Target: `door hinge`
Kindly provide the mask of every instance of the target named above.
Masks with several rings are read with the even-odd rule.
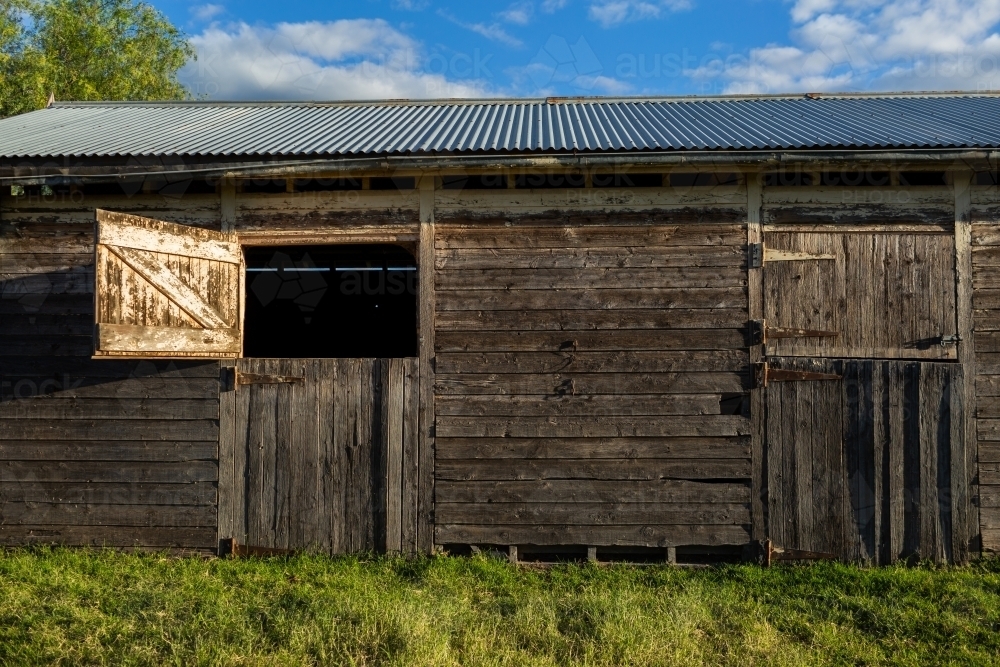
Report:
[[[264,384],[279,384],[303,382],[306,378],[298,376],[288,376],[264,374],[241,373],[235,368],[233,369],[234,377],[234,386],[241,385]]]
[[[769,382],[807,381],[842,380],[842,374],[790,370],[770,368],[767,362],[754,363],[753,374],[753,386],[757,388],[765,388]]]
[[[754,243],[748,245],[748,267],[752,269],[757,268],[762,268],[764,260],[764,243]]]

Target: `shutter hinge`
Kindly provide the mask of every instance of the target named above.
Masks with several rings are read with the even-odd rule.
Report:
[[[766,388],[769,382],[808,381],[841,380],[844,376],[833,373],[828,373],[779,369],[770,368],[766,361],[753,364],[753,370],[752,387],[757,388]]]
[[[754,243],[748,245],[748,268],[762,268],[764,260],[764,243]]]

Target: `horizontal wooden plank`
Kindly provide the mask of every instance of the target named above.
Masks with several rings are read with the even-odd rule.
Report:
[[[978,464],[979,478],[980,485],[1000,485],[1000,462],[981,462]]]
[[[984,552],[994,553],[995,552],[1000,552],[1000,529],[987,529],[982,531],[982,547]]]
[[[215,231],[179,225],[122,213],[118,213],[97,209],[98,223],[96,241],[100,244],[138,250],[238,264],[241,264],[242,250],[231,236]]]
[[[80,267],[71,270],[49,273],[32,272],[28,273],[17,273],[0,271],[0,289],[5,299],[20,299],[24,297],[32,297],[39,298],[57,294],[77,294],[82,295],[93,294],[94,286],[94,273],[92,267]]]
[[[75,315],[88,316],[92,323],[94,310],[93,298],[92,294],[54,294],[42,291],[37,293],[18,293],[6,298],[0,298],[0,316],[20,315],[39,316],[52,316]],[[4,332],[2,320],[0,321],[0,333]]]
[[[23,419],[0,419],[0,440],[74,440],[89,441],[148,440],[171,441],[218,441],[218,420],[101,420],[83,419],[77,420]]]
[[[671,479],[641,480],[617,480],[515,480],[483,481],[437,480],[435,484],[435,497],[437,502],[482,503],[640,503],[746,503],[750,501],[750,482],[711,482]]]
[[[684,373],[566,373],[482,374],[435,375],[435,390],[438,395],[537,395],[561,396],[565,395],[646,394],[651,395],[674,394],[716,394],[741,392],[748,389],[748,374],[735,372],[688,372]]]
[[[750,478],[750,461],[745,458],[735,459],[649,459],[613,460],[573,459],[506,459],[498,460],[466,459],[440,459],[435,462],[435,477],[439,480],[480,481],[564,479],[587,480],[727,479],[732,480]]]
[[[5,440],[0,440],[0,461],[7,460],[88,461],[146,461],[150,462],[216,460],[219,446],[214,442],[119,441],[101,442],[73,440],[69,441],[34,440]]]
[[[120,548],[129,547],[195,549],[216,551],[218,545],[217,527],[190,527],[80,526],[76,525],[60,526],[0,525],[0,544],[7,546],[39,544],[49,544],[73,546],[114,547]]]
[[[35,231],[19,227],[20,236],[6,236],[0,237],[0,255],[15,254],[86,254],[93,256],[94,248],[94,239],[93,222],[85,227],[40,234],[31,232]],[[10,218],[11,213],[4,210],[4,223],[13,222]]]
[[[994,223],[986,224],[973,224],[971,230],[971,242],[973,246],[1000,246],[1000,231]]]
[[[32,335],[8,336],[0,335],[0,357],[18,357],[33,356],[70,357],[89,356],[93,350],[93,341],[92,336],[42,335]]]
[[[435,521],[444,524],[487,524],[572,526],[677,525],[741,525],[750,523],[749,506],[745,504],[645,503],[612,504],[606,503],[439,503],[435,504]]]
[[[978,461],[983,462],[1000,462],[1000,442],[983,441],[978,443]]]
[[[634,395],[604,395],[522,396],[490,395],[438,396],[435,402],[435,413],[439,419],[445,416],[591,416],[598,415],[613,416],[702,415],[719,415],[721,396],[706,394],[689,395],[676,394],[664,396]]]
[[[218,378],[130,378],[124,379],[79,377],[69,374],[44,376],[4,374],[0,371],[0,400],[25,399],[42,396],[48,399],[204,399],[218,400],[220,385]]]
[[[1000,418],[1000,396],[983,396],[981,395],[976,397],[976,416],[980,418]]]
[[[980,502],[979,507],[985,507],[1000,508],[1000,486],[992,486],[980,485],[979,490]]]
[[[467,248],[587,248],[610,247],[618,248],[670,246],[735,246],[746,242],[746,228],[740,224],[691,224],[685,225],[613,226],[503,227],[482,225],[477,227],[457,228],[450,226],[441,226],[437,232],[436,247],[440,249]]]
[[[437,269],[459,270],[472,269],[558,269],[581,268],[647,268],[670,267],[721,267],[746,268],[746,246],[742,242],[729,246],[686,246],[610,248],[519,248],[515,251],[505,252],[495,248],[477,248],[436,250],[435,265]]]
[[[977,419],[977,433],[979,441],[996,441],[1000,440],[1000,419]]]
[[[242,348],[240,328],[200,329],[125,325],[119,324],[97,323],[97,349],[101,354],[140,357],[151,352],[165,354],[181,353],[187,356],[198,355],[209,357],[234,357],[240,354]]]
[[[1000,354],[996,353],[978,353],[976,356],[976,373],[981,376],[1000,375]]]
[[[440,352],[519,352],[576,352],[632,350],[721,350],[746,348],[748,343],[745,329],[719,329],[643,330],[623,330],[560,332],[515,331],[501,332],[438,332],[435,336],[435,351]]]
[[[654,329],[675,329],[744,328],[748,319],[745,306],[741,308],[719,309],[683,309],[679,308],[659,310],[652,309],[576,310],[501,310],[437,311],[435,319],[436,331],[564,331]]]
[[[217,525],[217,510],[214,505],[202,506],[167,505],[139,505],[131,504],[121,505],[98,503],[62,503],[9,501],[0,503],[0,521],[6,524],[105,526],[186,527],[213,527]]]
[[[664,547],[694,545],[713,546],[746,544],[750,541],[749,526],[711,526],[695,525],[661,526],[654,525],[632,526],[509,526],[500,525],[485,526],[438,524],[435,528],[435,543],[442,544],[559,545]]]
[[[219,363],[215,361],[90,359],[89,355],[84,357],[55,358],[44,356],[6,358],[0,359],[0,374],[19,377],[51,377],[64,379],[63,388],[71,388],[80,380],[102,379],[106,378],[154,383],[171,378],[211,378],[218,380],[220,372]]]
[[[614,460],[635,459],[723,459],[750,458],[749,437],[722,438],[450,438],[438,437],[435,442],[435,456],[436,460],[459,459],[608,459]]]
[[[981,506],[979,512],[981,530],[1000,530],[1000,507],[983,507]]]
[[[1000,353],[1000,331],[976,331],[974,334],[975,349],[977,353]]]
[[[971,254],[974,270],[983,267],[1000,267],[1000,246],[973,246]]]
[[[441,353],[436,356],[436,372],[442,374],[473,373],[477,374],[508,373],[552,373],[561,372],[584,373],[663,373],[686,372],[744,372],[748,367],[748,353],[744,350],[722,350],[718,351],[650,352],[639,351],[558,353],[536,352],[480,353]]]
[[[438,437],[659,437],[680,436],[711,437],[745,435],[749,434],[749,418],[733,415],[689,416],[550,416],[493,417],[439,416],[436,423],[436,433]],[[1000,429],[996,438],[1000,439]]]
[[[218,477],[218,465],[212,461],[158,462],[116,462],[112,465],[99,461],[5,461],[0,463],[0,483],[16,485],[22,483],[55,482],[79,482],[96,483],[100,482],[139,483],[165,483],[176,484],[192,482],[215,482]]]
[[[0,318],[0,336],[34,336],[38,335],[77,336],[91,336],[93,331],[93,316],[89,314],[37,315],[30,315],[26,313],[6,314]]]
[[[59,273],[94,265],[94,255],[91,248],[91,252],[13,253],[0,253],[0,273]]]
[[[505,289],[512,290],[536,290],[598,288],[612,289],[659,288],[703,288],[745,286],[747,282],[747,271],[738,267],[707,267],[610,268],[554,269],[485,269],[441,270],[436,272],[436,289],[440,291],[489,290]]]
[[[977,290],[985,290],[1000,289],[1000,266],[987,266],[979,265],[974,268],[973,273],[973,288]]]
[[[219,418],[218,400],[102,398],[57,398],[50,395],[32,398],[0,402],[0,419],[116,419],[127,420],[144,419],[167,420],[210,420]]]
[[[218,489],[216,482],[199,482],[174,484],[164,483],[121,483],[19,481],[3,485],[0,489],[0,499],[6,502],[110,504],[119,505],[171,505],[216,506]]]
[[[496,212],[519,218],[533,210],[555,209],[555,221],[565,224],[567,208],[572,211],[574,224],[581,224],[578,219],[584,217],[582,211],[607,210],[620,214],[611,219],[622,217],[622,212],[632,213],[652,209],[652,221],[675,220],[680,214],[692,219],[706,218],[712,220],[724,206],[727,212],[736,207],[745,219],[745,212],[740,207],[745,207],[746,198],[738,183],[711,187],[683,187],[643,188],[623,187],[579,188],[529,188],[480,190],[472,189],[442,189],[435,192],[435,210],[441,210],[443,216],[456,215],[472,215]]]
[[[1000,309],[1000,289],[975,289],[973,293],[973,304],[975,309],[974,314],[977,317],[988,316],[992,314],[989,311]]]
[[[976,397],[1000,396],[1000,375],[978,375],[976,378]]]
[[[436,307],[440,310],[542,310],[565,309],[602,310],[625,309],[665,309],[672,308],[695,309],[733,309],[746,307],[746,289],[742,287],[721,288],[695,288],[599,289],[521,290],[484,290],[465,292],[440,292],[436,294]]]

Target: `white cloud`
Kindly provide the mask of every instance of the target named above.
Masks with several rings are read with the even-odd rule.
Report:
[[[492,41],[495,41],[516,48],[523,46],[522,42],[508,33],[498,24],[472,23],[464,22],[448,13],[444,10],[438,10],[437,14],[443,18],[453,23],[458,26],[475,33]]]
[[[391,5],[394,9],[397,9],[409,11],[420,11],[427,7],[429,3],[429,0],[392,0]]]
[[[512,4],[507,8],[497,14],[499,18],[507,22],[522,25],[527,25],[532,19],[534,12],[534,4],[530,1],[520,1]]]
[[[203,21],[209,21],[226,11],[222,5],[216,4],[204,4],[190,7],[189,10],[192,15],[196,20]]]
[[[491,73],[483,67],[478,73],[471,65],[458,74],[462,81],[447,77],[446,66],[434,67],[423,55],[419,44],[382,20],[357,19],[326,22],[281,23],[271,27],[239,23],[225,27],[213,26],[191,39],[198,52],[198,59],[181,71],[182,79],[195,94],[217,99],[310,99],[319,100],[397,98],[470,97],[488,95],[490,90],[484,80]]]
[[[1000,18],[1000,0],[895,0],[796,0],[790,11],[795,26],[790,35],[790,44],[771,44],[685,72],[696,80],[721,82],[728,92],[776,92],[874,89],[923,90],[980,90],[1000,88],[1000,35],[996,34]]]
[[[691,0],[598,0],[591,4],[588,11],[589,17],[606,28],[612,27],[627,22],[660,17],[664,11],[672,12],[685,10],[691,7]]]
[[[550,14],[555,12],[563,8],[569,4],[569,0],[544,0],[541,4],[541,10],[543,13]]]

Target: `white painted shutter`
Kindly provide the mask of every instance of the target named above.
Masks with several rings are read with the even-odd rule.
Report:
[[[121,213],[97,210],[97,224],[95,272],[95,357],[235,358],[240,356],[244,269],[242,252],[233,235]]]

